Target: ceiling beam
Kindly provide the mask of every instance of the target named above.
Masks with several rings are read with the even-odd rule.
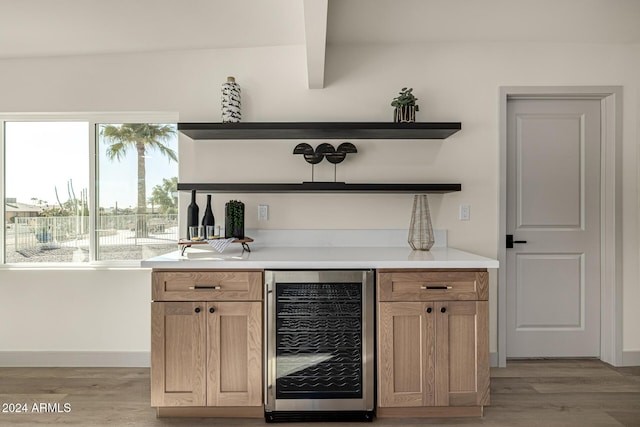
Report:
[[[308,86],[309,89],[320,89],[324,88],[325,61],[326,49],[327,18],[328,8],[328,0],[304,0],[305,41],[306,47]]]

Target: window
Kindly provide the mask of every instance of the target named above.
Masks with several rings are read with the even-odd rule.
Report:
[[[89,147],[88,138],[90,125],[86,122],[6,122],[5,127],[5,244],[6,262],[82,262],[88,259],[89,244],[87,239],[89,206],[86,199],[89,180]]]
[[[96,229],[97,260],[142,259],[165,253],[176,247],[178,226],[177,191],[177,133],[175,124],[98,124],[98,162],[99,166],[98,221]]]
[[[3,132],[5,186],[0,192],[4,198],[3,218],[5,223],[2,255],[4,263],[75,263],[136,261],[174,250],[178,238],[177,199],[177,125],[157,122],[114,121],[110,115],[105,115],[106,121],[98,115],[89,117],[68,117],[54,120],[0,119],[0,128]]]

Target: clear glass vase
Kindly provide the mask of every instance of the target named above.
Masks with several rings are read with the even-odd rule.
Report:
[[[426,251],[430,250],[434,243],[434,236],[430,214],[427,195],[414,195],[413,210],[409,229],[408,242],[412,249]]]

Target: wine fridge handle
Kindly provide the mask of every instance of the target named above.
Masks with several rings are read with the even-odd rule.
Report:
[[[268,405],[271,379],[270,376],[271,369],[269,369],[269,345],[270,347],[269,338],[269,316],[271,308],[271,303],[270,299],[272,296],[271,284],[267,281],[265,281],[265,301],[263,313],[263,341],[264,345],[263,354],[263,373],[264,377],[263,384],[264,389],[263,398],[265,407]]]

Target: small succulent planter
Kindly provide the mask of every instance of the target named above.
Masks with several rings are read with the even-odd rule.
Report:
[[[244,239],[244,216],[245,206],[242,202],[235,200],[231,200],[225,204],[225,237],[228,238],[234,237],[240,239]]]
[[[415,113],[419,110],[419,106],[416,104],[417,98],[412,94],[413,88],[405,88],[407,87],[401,89],[398,96],[393,99],[391,106],[395,107],[394,114],[394,122],[399,123],[410,123],[415,122]]]
[[[396,107],[394,111],[394,122],[399,123],[411,123],[415,122],[416,106],[403,106],[399,107]]]

